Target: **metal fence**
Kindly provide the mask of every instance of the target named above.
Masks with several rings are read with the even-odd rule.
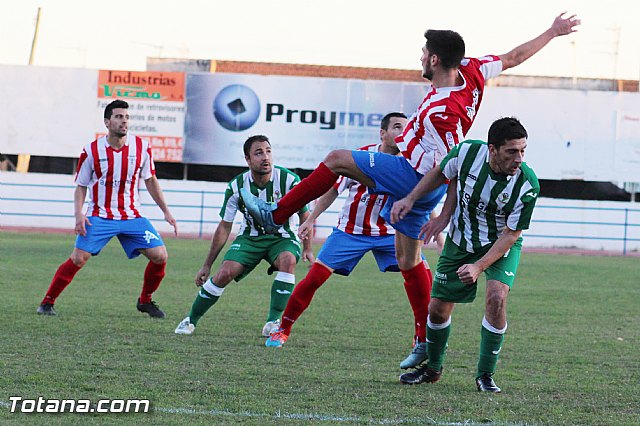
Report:
[[[532,247],[575,248],[589,250],[604,250],[620,252],[624,255],[640,250],[640,210],[635,203],[592,202],[540,198],[536,207],[530,230],[525,231],[526,245]],[[73,229],[73,185],[52,183],[9,182],[2,178],[0,182],[0,226],[12,226]],[[165,197],[182,231],[200,237],[212,233],[220,220],[219,214],[224,198],[224,184],[176,181],[162,181]],[[325,238],[336,223],[344,197],[340,197],[317,221],[316,237]],[[169,231],[170,227],[164,222],[162,214],[145,190],[141,188],[142,207],[148,217],[160,231]],[[238,227],[243,217],[237,215],[234,227]],[[207,189],[193,189],[198,187],[207,186]],[[187,186],[192,188],[176,188]]]

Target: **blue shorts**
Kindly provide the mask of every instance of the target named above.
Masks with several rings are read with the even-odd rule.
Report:
[[[390,195],[381,212],[381,216],[398,231],[411,238],[417,239],[422,225],[428,221],[430,213],[440,201],[446,192],[448,185],[443,185],[416,201],[411,211],[399,223],[391,224],[390,219],[390,212],[394,202],[407,196],[419,182],[423,175],[415,171],[408,161],[403,157],[378,152],[358,151],[352,151],[353,159],[360,170],[375,182],[376,187],[369,190],[373,193]]]
[[[126,220],[118,220],[106,219],[95,216],[89,216],[88,219],[93,226],[86,225],[86,236],[77,235],[75,247],[88,252],[95,256],[99,253],[106,244],[112,239],[116,235],[129,260],[140,255],[139,249],[147,249],[164,245],[162,238],[147,218],[138,218]]]
[[[395,235],[376,236],[352,235],[335,228],[326,240],[318,254],[317,259],[334,270],[334,273],[341,275],[348,276],[364,255],[369,251],[373,253],[380,271],[385,272],[389,271],[398,272],[399,270],[395,254]]]

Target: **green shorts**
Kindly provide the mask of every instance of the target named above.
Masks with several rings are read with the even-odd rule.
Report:
[[[266,235],[251,237],[240,235],[233,241],[223,259],[237,262],[243,265],[246,269],[234,279],[238,282],[247,275],[264,259],[273,267],[275,261],[280,254],[287,251],[292,253],[298,262],[301,256],[301,249],[300,242],[296,239],[286,238],[275,235]]]
[[[474,263],[487,253],[491,246],[484,247],[480,252],[472,253],[460,249],[448,236],[438,262],[433,284],[431,295],[444,301],[458,303],[470,303],[476,298],[477,284],[469,285],[462,283],[457,274],[458,268],[465,264]],[[484,271],[487,280],[496,280],[512,287],[521,255],[522,238],[519,238],[505,255]]]

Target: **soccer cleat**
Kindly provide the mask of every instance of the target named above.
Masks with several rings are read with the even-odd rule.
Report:
[[[178,325],[175,330],[175,334],[186,335],[192,335],[195,329],[195,325],[190,322],[190,317],[187,317],[181,321]]]
[[[240,194],[245,205],[248,213],[252,216],[256,223],[262,227],[266,233],[275,234],[280,229],[282,225],[277,225],[273,220],[272,212],[277,208],[277,203],[268,203],[254,195],[249,191],[244,188],[240,188]]]
[[[419,342],[415,340],[413,348],[411,352],[400,364],[401,369],[415,368],[424,362],[428,359],[427,348],[426,342]]]
[[[437,371],[429,367],[425,364],[424,364],[418,368],[414,371],[402,374],[399,378],[400,382],[404,384],[414,384],[429,383],[433,383],[437,382],[440,378],[442,373],[442,367]]]
[[[276,320],[274,321],[270,321],[266,322],[262,330],[262,336],[265,337],[270,337],[270,335],[276,332],[280,329],[280,320]]]
[[[485,373],[475,379],[478,391],[480,392],[484,392],[501,393],[501,389],[497,386],[492,378],[493,374]]]
[[[140,299],[138,299],[137,304],[137,310],[141,312],[146,313],[150,316],[154,318],[164,318],[165,316],[164,311],[160,310],[156,303],[153,301],[144,304],[140,303]]]
[[[264,345],[268,347],[281,348],[287,340],[289,336],[281,329],[278,329],[275,333],[271,334],[269,338],[266,341]]]
[[[47,303],[43,303],[38,307],[37,312],[37,314],[42,315],[54,316],[58,314],[56,312],[54,309],[54,305],[52,304]]]

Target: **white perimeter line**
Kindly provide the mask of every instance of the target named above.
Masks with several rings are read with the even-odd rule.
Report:
[[[248,411],[239,412],[235,412],[223,410],[199,410],[188,408],[174,408],[152,407],[154,412],[172,414],[177,414],[219,416],[280,419],[308,420],[332,422],[352,422],[387,425],[404,424],[428,424],[440,426],[475,426],[486,425],[486,423],[476,423],[468,421],[460,422],[451,422],[437,421],[428,417],[422,418],[411,418],[379,419],[356,417],[344,417],[328,415],[314,414],[284,413],[277,412],[272,414],[266,413],[256,413]],[[523,424],[520,423],[490,423],[493,425],[515,426]],[[4,401],[0,401],[0,406],[10,408],[11,404]]]

